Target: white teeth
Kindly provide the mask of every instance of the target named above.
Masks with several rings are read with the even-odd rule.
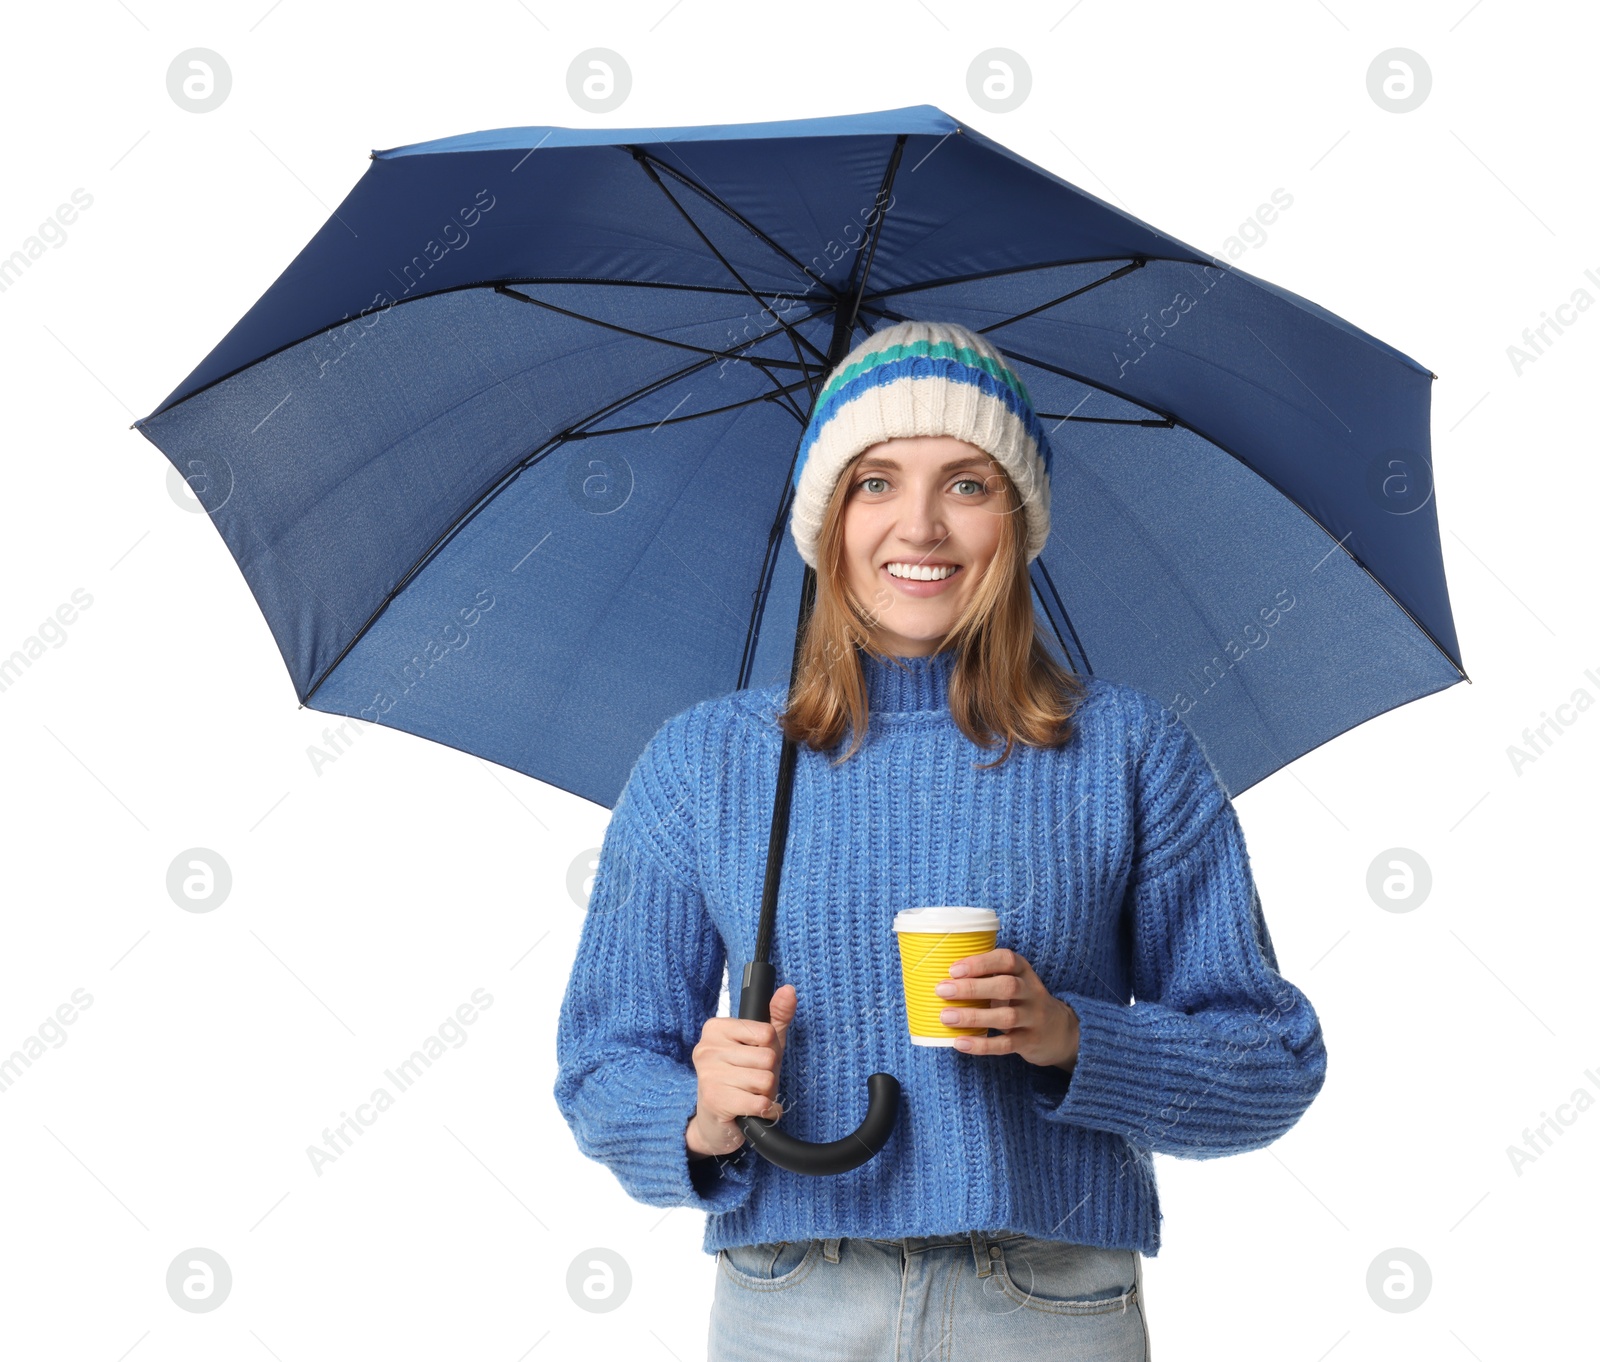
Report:
[[[909,564],[892,563],[887,565],[887,569],[891,575],[914,580],[941,580],[953,574],[956,569],[954,566],[931,567]]]

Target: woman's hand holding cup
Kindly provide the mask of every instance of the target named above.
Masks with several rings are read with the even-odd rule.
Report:
[[[1079,1021],[1071,1007],[1051,994],[1024,956],[1003,948],[958,959],[949,966],[950,979],[935,985],[939,996],[957,1003],[963,1000],[990,999],[986,1007],[979,1009],[952,1006],[942,1010],[940,1020],[951,1026],[983,1026],[1004,1032],[995,1037],[963,1036],[954,1041],[955,1048],[974,1054],[1017,1054],[1030,1063],[1070,1070],[1076,1063],[1079,1044]]]
[[[740,1115],[776,1120],[783,1110],[775,1098],[786,1033],[798,1007],[794,985],[785,984],[774,991],[770,1006],[770,1023],[731,1017],[713,1017],[704,1022],[701,1037],[691,1053],[698,1081],[697,1107],[686,1128],[685,1143],[691,1154],[699,1156],[731,1154],[746,1138],[734,1119]]]

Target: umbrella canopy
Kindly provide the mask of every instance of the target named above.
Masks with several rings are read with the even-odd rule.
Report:
[[[1017,370],[1052,438],[1053,535],[1031,569],[1037,616],[1065,664],[1143,688],[1185,718],[1231,795],[1363,720],[1464,679],[1440,555],[1430,459],[1430,370],[1326,310],[1185,245],[1025,160],[930,105],[842,117],[664,129],[507,128],[382,151],[331,218],[248,313],[139,428],[189,480],[249,582],[304,705],[400,728],[482,756],[610,808],[642,746],[665,718],[710,695],[789,680],[804,569],[786,529],[800,436],[830,355],[905,317],[959,322],[985,335]]]

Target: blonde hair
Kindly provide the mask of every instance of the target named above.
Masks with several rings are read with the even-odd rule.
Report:
[[[1072,717],[1087,691],[1079,676],[1058,664],[1045,648],[1033,607],[1024,536],[1019,529],[1023,503],[1008,473],[992,458],[990,475],[1001,478],[1005,500],[999,545],[971,598],[940,646],[956,650],[947,696],[953,721],[974,744],[990,750],[1004,741],[1002,755],[977,769],[997,767],[1009,758],[1016,744],[1044,747],[1063,745],[1073,736]],[[785,736],[823,751],[838,745],[848,724],[854,741],[834,764],[841,764],[859,749],[866,730],[868,702],[857,648],[900,667],[905,665],[873,645],[873,613],[849,588],[844,563],[844,509],[853,491],[855,457],[836,480],[819,536],[816,596],[802,644],[797,685],[780,725]]]

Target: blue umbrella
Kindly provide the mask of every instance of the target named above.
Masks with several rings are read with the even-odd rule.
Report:
[[[1440,555],[1430,456],[1430,370],[1339,317],[1161,233],[926,105],[831,118],[660,129],[505,128],[382,151],[311,243],[177,389],[136,425],[186,477],[228,545],[272,630],[302,706],[397,727],[500,763],[610,808],[660,722],[706,697],[790,679],[815,580],[785,533],[800,435],[828,370],[865,334],[909,317],[962,323],[996,344],[1026,385],[1053,444],[1053,536],[1031,568],[1037,614],[1065,665],[1147,690],[1189,725],[1231,796],[1362,721],[1464,679]],[[888,1137],[894,1078],[877,1074],[867,1123],[835,1147],[803,1147],[750,1117],[745,1129],[765,1155],[828,1171]],[[795,754],[784,747],[759,942],[740,1012],[765,1019],[772,981],[766,957]]]

